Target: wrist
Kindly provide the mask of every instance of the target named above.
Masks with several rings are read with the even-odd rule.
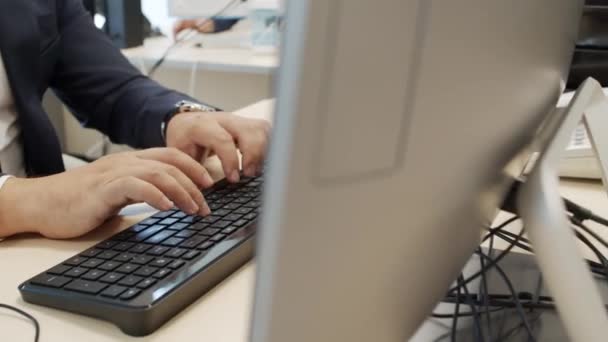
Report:
[[[26,194],[28,190],[31,180],[23,178],[18,178],[12,177],[7,180],[0,190],[0,237],[5,237],[21,233],[34,232],[38,231],[33,219],[37,216],[32,210],[33,204]]]

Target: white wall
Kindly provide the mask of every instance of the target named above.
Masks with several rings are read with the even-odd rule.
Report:
[[[172,28],[175,18],[169,16],[169,0],[142,0],[142,10],[144,14],[152,24],[152,26],[160,28],[163,33],[168,36],[171,36]]]

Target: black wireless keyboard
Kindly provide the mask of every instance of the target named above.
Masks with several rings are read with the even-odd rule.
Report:
[[[223,180],[204,193],[213,214],[205,217],[192,216],[176,209],[158,213],[21,284],[19,289],[25,301],[98,318],[112,322],[128,335],[143,336],[153,332],[187,306],[212,288],[252,258],[254,245],[253,241],[260,204],[262,177],[252,178],[242,178],[238,184],[230,184]]]

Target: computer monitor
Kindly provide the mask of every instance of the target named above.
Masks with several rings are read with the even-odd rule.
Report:
[[[252,330],[252,342],[405,341],[411,337],[436,305],[478,245],[481,230],[492,222],[506,191],[525,163],[525,153],[518,164],[513,162],[555,106],[565,83],[576,39],[583,1],[561,0],[526,0],[506,1],[350,0],[346,1],[302,0],[287,2],[287,23],[282,50],[275,128],[266,180],[265,205],[257,248],[258,267]]]

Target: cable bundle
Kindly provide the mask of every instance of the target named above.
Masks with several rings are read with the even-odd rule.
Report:
[[[487,233],[483,238],[483,242],[489,241],[488,253],[484,253],[480,247],[474,252],[480,259],[480,270],[466,278],[461,274],[458,278],[454,287],[450,288],[442,302],[455,304],[453,313],[433,313],[431,317],[443,319],[448,318],[453,319],[450,332],[438,337],[435,341],[440,341],[449,337],[452,342],[457,340],[457,324],[459,318],[467,317],[472,318],[473,324],[475,341],[504,341],[519,335],[523,329],[526,333],[529,341],[536,341],[534,328],[541,315],[543,310],[556,310],[553,298],[546,296],[541,296],[542,280],[540,276],[535,293],[517,292],[508,276],[498,263],[516,247],[534,253],[533,247],[528,239],[524,237],[525,227],[521,227],[518,234],[505,230],[512,224],[520,220],[518,216],[513,216],[497,226],[489,229]],[[608,249],[608,242],[588,227],[584,222],[593,221],[608,228],[608,221],[591,211],[565,199],[567,214],[571,222],[571,226],[576,236],[596,257],[598,261],[586,260],[592,273],[604,280],[608,279],[608,258],[595,246],[599,243]],[[488,289],[486,275],[489,270],[495,270],[502,279],[509,290],[509,295],[488,293]],[[514,310],[522,322],[504,332],[504,323],[507,313]],[[492,316],[496,313],[502,313],[503,317],[501,326],[495,332],[492,328]],[[508,243],[508,247],[496,254],[494,248],[494,238],[498,238]],[[468,285],[475,280],[481,280],[478,293],[471,294]],[[465,306],[470,307],[465,312],[461,309]]]

